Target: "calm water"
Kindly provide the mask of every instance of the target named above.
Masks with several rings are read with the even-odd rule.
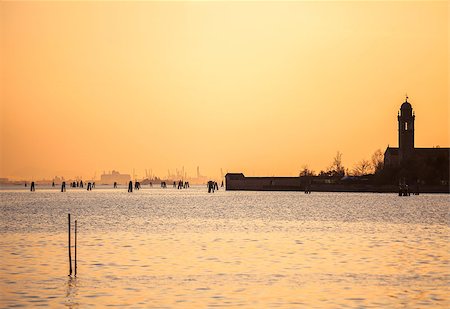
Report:
[[[184,190],[148,188],[130,194],[124,189],[96,189],[91,192],[79,189],[70,189],[65,193],[38,187],[34,193],[23,190],[0,190],[0,307],[50,306],[55,307],[122,306],[140,308],[268,307],[273,308],[316,307],[397,307],[401,308],[434,307],[450,308],[449,289],[449,220],[450,200],[448,195],[426,195],[403,197],[390,194],[315,193],[308,195],[298,192],[218,192],[208,195],[204,186]],[[78,276],[75,280],[68,277],[67,234],[67,212],[78,220]]]

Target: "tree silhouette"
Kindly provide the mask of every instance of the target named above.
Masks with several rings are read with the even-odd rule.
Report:
[[[344,176],[345,174],[345,169],[342,163],[342,153],[338,151],[337,151],[336,155],[333,159],[333,161],[332,163],[329,167],[325,174],[329,176]]]
[[[377,149],[373,154],[371,160],[372,169],[373,173],[377,174],[378,173],[383,169],[384,160],[384,156],[381,150],[379,149]]]
[[[302,169],[299,174],[299,176],[303,177],[308,176],[315,176],[315,172],[314,171],[309,169],[308,165],[304,165],[302,168]]]
[[[353,173],[355,176],[359,176],[366,175],[370,172],[371,166],[370,162],[367,160],[363,160],[359,162],[358,162],[353,169]]]

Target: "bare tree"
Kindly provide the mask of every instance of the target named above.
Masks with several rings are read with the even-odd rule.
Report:
[[[356,176],[360,176],[368,174],[370,172],[371,166],[370,162],[367,160],[363,160],[359,162],[358,162],[353,169],[353,174]]]
[[[302,169],[299,174],[299,176],[315,176],[315,172],[314,171],[309,169],[308,165],[304,165],[302,168]]]
[[[371,159],[372,161],[372,168],[374,173],[377,173],[383,169],[384,160],[384,156],[381,150],[379,149],[377,149],[373,154]]]
[[[331,176],[344,176],[345,174],[345,169],[343,165],[342,164],[342,152],[341,154],[338,150],[336,154],[336,155],[333,159],[333,161],[331,165],[328,169],[327,173]]]

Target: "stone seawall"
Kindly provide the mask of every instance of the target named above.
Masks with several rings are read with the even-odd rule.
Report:
[[[231,191],[235,190],[256,191],[305,191],[307,188],[312,191],[319,192],[362,192],[385,193],[397,193],[399,189],[397,185],[354,184],[356,183],[347,184],[337,183],[311,183],[300,177],[246,177],[242,174],[226,174],[226,190]],[[421,185],[419,188],[419,193],[450,193],[450,187],[445,185],[439,186]],[[411,193],[415,192],[416,187],[411,185],[410,190]]]

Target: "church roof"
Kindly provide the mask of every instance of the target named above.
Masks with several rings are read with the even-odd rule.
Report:
[[[402,110],[407,109],[412,109],[412,107],[410,103],[406,101],[401,105],[401,108]]]
[[[446,155],[449,156],[450,154],[450,148],[446,148],[436,147],[434,148],[414,148],[414,154],[421,156],[433,156],[431,155],[438,156],[442,156]],[[384,155],[388,154],[392,156],[397,156],[399,152],[399,148],[393,147],[387,147]]]
[[[410,109],[408,110],[412,109],[412,108],[411,104],[406,100],[408,100],[408,96],[406,96],[405,101],[401,106],[402,111],[403,110],[406,109]]]
[[[414,148],[414,152],[417,154],[422,155],[429,155],[433,154],[438,155],[449,155],[450,153],[450,148],[443,148],[438,147],[434,148]]]
[[[385,153],[385,154],[389,153],[391,155],[398,155],[398,152],[399,148],[389,147],[387,147]]]

